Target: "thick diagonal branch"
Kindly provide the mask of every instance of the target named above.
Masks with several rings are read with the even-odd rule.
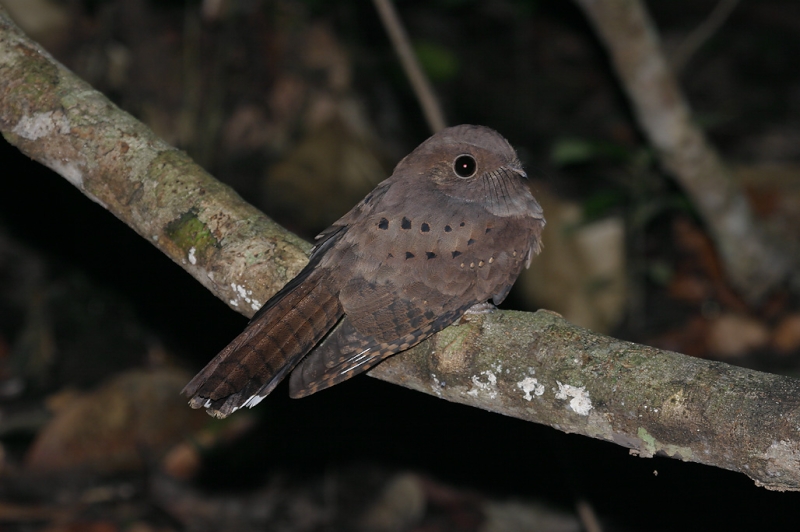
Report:
[[[744,472],[766,488],[800,490],[800,381],[709,362],[605,337],[571,325],[552,313],[497,312],[453,326],[411,351],[395,356],[372,372],[373,376],[450,400],[625,445],[641,456],[664,455]],[[193,163],[186,155],[165,144],[148,129],[68,71],[21,33],[0,9],[0,128],[5,138],[29,156],[53,169],[150,241],[231,306],[248,316],[303,265],[308,245],[268,219]]]
[[[305,264],[309,244],[286,231],[244,201],[231,189],[210,176],[183,152],[167,144],[142,123],[120,109],[46,53],[40,45],[28,39],[11,21],[0,6],[0,127],[5,138],[23,152],[63,176],[90,198],[107,209],[188,271],[217,296],[242,313],[251,314]]]

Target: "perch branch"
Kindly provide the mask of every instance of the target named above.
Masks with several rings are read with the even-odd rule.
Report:
[[[630,100],[640,125],[657,153],[663,166],[672,174],[686,191],[710,230],[732,283],[742,295],[751,301],[757,301],[794,274],[798,259],[787,251],[790,247],[771,240],[754,218],[742,188],[732,177],[729,171],[700,128],[692,121],[688,104],[667,64],[661,49],[656,30],[640,0],[575,0],[589,18],[608,51],[615,69]]]
[[[743,472],[761,485],[778,490],[800,490],[800,380],[756,372],[613,339],[576,327],[550,312],[498,312],[470,317],[407,352],[393,357],[371,372],[372,376],[449,400],[621,444],[640,456],[663,455]],[[71,73],[25,36],[0,8],[0,128],[5,138],[29,156],[53,169],[141,234],[232,307],[248,316],[303,265],[308,245],[270,221],[226,187]]]
[[[0,7],[0,127],[5,138],[27,155],[64,177],[90,198],[111,212],[183,267],[218,297],[240,312],[250,313],[298,272],[306,262],[308,243],[284,230],[242,199],[231,189],[210,176],[183,152],[167,144],[143,124],[119,108],[55,60],[36,43],[28,39]]]

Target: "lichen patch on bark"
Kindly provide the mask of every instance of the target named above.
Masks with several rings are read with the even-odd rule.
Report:
[[[63,113],[52,111],[47,111],[24,116],[19,120],[12,130],[12,132],[27,140],[35,140],[44,137],[53,133],[62,134],[68,134],[70,131],[70,125]]]
[[[198,217],[196,209],[191,209],[165,227],[165,234],[179,249],[183,250],[185,256],[194,258],[193,266],[200,260],[201,264],[219,245],[218,241],[204,223]]]
[[[524,392],[523,398],[528,401],[532,400],[534,396],[540,396],[544,394],[545,388],[543,384],[540,384],[536,378],[527,377],[516,383],[518,388]]]
[[[560,400],[569,400],[568,406],[576,413],[583,416],[588,416],[593,407],[588,391],[583,387],[578,387],[556,381],[558,386],[555,397]]]

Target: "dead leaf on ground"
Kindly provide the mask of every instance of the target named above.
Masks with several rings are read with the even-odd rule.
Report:
[[[734,292],[729,283],[712,241],[699,227],[685,218],[679,218],[674,221],[673,232],[676,246],[683,255],[678,264],[676,276],[680,279],[682,274],[690,274],[696,276],[704,284],[708,285],[702,290],[715,299],[724,307],[740,312],[745,312],[749,306]],[[670,287],[680,294],[680,287]]]
[[[708,337],[708,348],[710,352],[722,358],[734,358],[746,355],[754,350],[766,347],[770,339],[770,331],[762,321],[749,316],[731,313],[725,313],[711,321]]]
[[[800,350],[800,314],[790,314],[779,321],[773,332],[771,343],[772,347],[780,354],[787,354],[795,351]]]
[[[144,466],[146,460],[157,458],[171,446],[208,422],[205,414],[188,408],[179,392],[191,376],[175,369],[152,370],[134,370],[123,373],[111,379],[95,391],[80,394],[66,404],[61,404],[54,417],[38,435],[26,458],[26,468],[37,473],[58,473],[76,470],[99,473],[106,473],[135,470]]]
[[[699,357],[706,357],[708,353],[707,342],[710,326],[710,321],[699,315],[692,317],[684,324],[678,328],[662,334],[653,339],[649,340],[647,343],[661,349],[679,352],[690,356]]]

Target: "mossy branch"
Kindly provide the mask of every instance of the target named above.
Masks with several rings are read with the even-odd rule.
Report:
[[[624,445],[640,456],[664,455],[744,472],[761,485],[776,490],[800,490],[800,381],[710,362],[598,335],[572,325],[551,312],[524,313],[499,311],[484,315],[472,315],[414,349],[393,357],[370,373],[375,377],[447,399]],[[233,308],[248,316],[303,266],[309,245],[274,223],[192,162],[185,154],[167,145],[147,128],[75,76],[24,35],[0,7],[0,129],[7,140],[29,156],[54,170],[150,241]]]

